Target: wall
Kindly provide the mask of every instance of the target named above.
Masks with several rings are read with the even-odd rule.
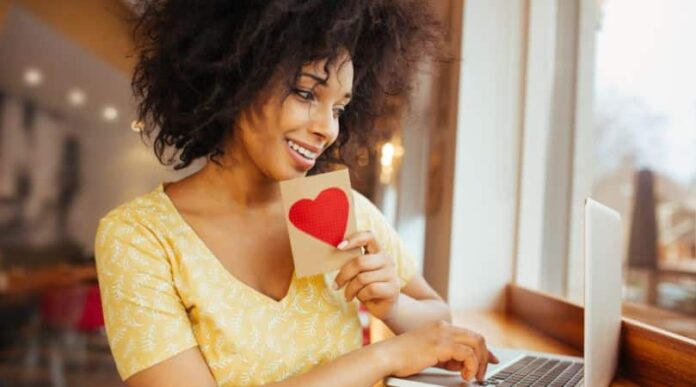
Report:
[[[428,243],[438,240],[439,267],[426,273],[435,278],[441,288],[444,284],[448,301],[453,309],[501,309],[503,305],[503,288],[512,278],[513,260],[516,236],[518,156],[520,146],[525,29],[526,11],[523,2],[479,0],[465,2],[463,12],[463,27],[460,68],[456,109],[456,132],[450,132],[449,138],[439,138],[433,145],[447,146],[445,156],[433,155],[445,159],[440,164],[449,169],[447,155],[454,155],[451,181],[447,179],[448,172],[439,172],[443,178],[440,184],[442,203],[431,203],[439,208],[437,219],[440,227],[431,227],[436,219],[429,212]],[[438,236],[431,232],[448,231]],[[447,221],[451,222],[451,229],[447,230]],[[446,281],[442,284],[442,276],[446,273]]]
[[[31,171],[33,191],[27,201],[26,219],[30,219],[27,231],[19,234],[32,236],[21,240],[28,243],[47,243],[58,234],[52,224],[59,192],[61,153],[64,140],[72,135],[79,142],[79,190],[69,211],[68,234],[77,241],[85,254],[91,254],[97,222],[108,210],[136,196],[153,190],[159,182],[175,180],[191,172],[196,166],[183,171],[174,172],[160,165],[148,147],[142,143],[139,134],[131,130],[130,125],[135,116],[128,74],[94,53],[56,29],[56,25],[48,23],[23,4],[8,7],[6,2],[0,8],[3,28],[0,34],[0,92],[6,95],[4,105],[15,104],[16,119],[4,116],[5,127],[0,129],[0,142],[5,150],[0,154],[1,174],[0,198],[11,203],[16,194],[16,188],[11,186],[19,170],[25,167]],[[36,87],[28,87],[22,80],[22,74],[28,66],[36,66],[44,75],[44,81]],[[87,100],[82,107],[70,106],[65,99],[66,91],[77,85],[86,92]],[[34,105],[36,118],[32,129],[26,130],[20,112],[25,105]],[[113,123],[102,120],[101,110],[107,103],[118,107],[119,116]],[[69,2],[55,2],[57,10],[77,3]],[[48,3],[30,5],[46,12]],[[55,10],[48,15],[62,15],[61,11]]]
[[[6,11],[10,4],[18,5],[28,10],[36,17],[76,44],[125,74],[130,74],[134,64],[134,59],[132,55],[133,45],[129,20],[133,15],[121,0],[60,0],[56,1],[36,0],[0,0],[0,29],[3,24],[3,10]]]

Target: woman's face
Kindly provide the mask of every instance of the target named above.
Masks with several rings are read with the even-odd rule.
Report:
[[[353,65],[346,54],[338,59],[329,69],[329,75],[324,70],[325,59],[303,66],[300,77],[285,100],[283,80],[279,77],[273,81],[267,91],[260,94],[256,104],[241,114],[235,135],[232,141],[230,153],[236,162],[257,170],[264,176],[274,181],[279,181],[303,176],[313,167],[318,156],[336,140],[339,132],[339,116],[350,100],[353,81]]]

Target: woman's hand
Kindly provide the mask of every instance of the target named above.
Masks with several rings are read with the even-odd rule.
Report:
[[[484,380],[488,363],[498,364],[500,360],[488,350],[484,339],[481,335],[463,328],[454,326],[445,321],[439,321],[388,339],[381,343],[387,352],[385,356],[392,361],[391,366],[391,375],[405,377],[419,372],[426,368],[435,366],[452,371],[460,371],[462,377],[466,380],[470,380],[475,377],[479,382]]]
[[[347,262],[340,270],[335,279],[335,291],[345,286],[345,298],[349,303],[355,296],[365,305],[369,313],[381,320],[386,320],[393,313],[400,294],[400,281],[397,275],[395,262],[393,257],[382,250],[380,245],[371,231],[360,231],[353,234],[338,246],[341,250],[347,250],[359,247],[365,247],[366,253]]]

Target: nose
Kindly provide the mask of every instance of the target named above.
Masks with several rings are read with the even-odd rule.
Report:
[[[331,107],[325,107],[315,106],[312,110],[312,116],[310,129],[313,135],[326,144],[332,143],[338,135],[339,125],[338,120],[334,118],[334,114]]]

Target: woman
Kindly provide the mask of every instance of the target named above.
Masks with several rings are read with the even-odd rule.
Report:
[[[434,364],[461,372],[464,378],[482,378],[488,363],[497,361],[478,334],[452,326],[448,306],[416,271],[401,241],[374,205],[353,191],[358,230],[340,248],[365,247],[365,253],[348,262],[336,273],[296,278],[277,182],[328,169],[341,161],[347,145],[369,138],[387,96],[407,93],[415,64],[437,48],[438,29],[424,2],[359,0],[196,1],[173,0],[147,2],[137,28],[140,53],[133,81],[145,134],[153,136],[155,152],[162,163],[181,168],[202,157],[207,161],[203,169],[180,181],[158,185],[157,189],[111,211],[100,222],[95,247],[108,336],[120,374],[130,386],[205,386],[210,385],[369,386],[388,375],[410,375]],[[394,338],[361,348],[361,331],[357,311],[359,301],[398,335]]]

